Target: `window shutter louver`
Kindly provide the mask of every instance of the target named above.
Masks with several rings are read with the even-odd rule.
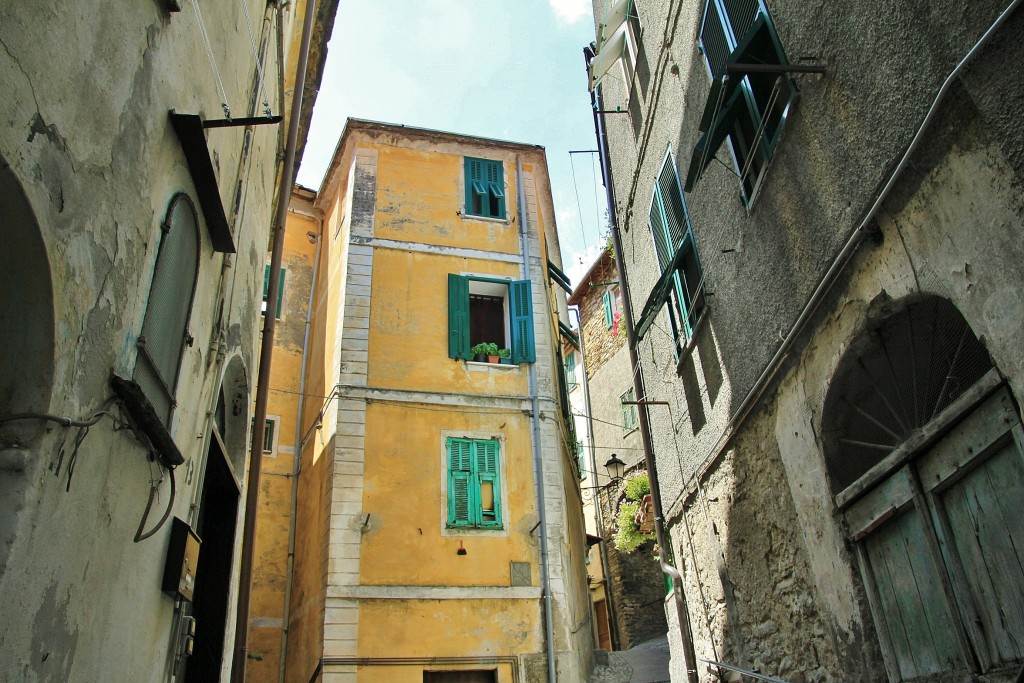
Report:
[[[284,296],[284,285],[286,272],[284,268],[281,268],[278,286],[278,297],[276,306],[275,317],[279,319],[281,316],[282,307]]]
[[[760,11],[760,4],[758,0],[722,0],[732,31],[733,47],[745,35]]]
[[[474,442],[476,457],[477,474],[479,478],[481,491],[490,488],[490,494],[493,499],[493,508],[485,509],[483,505],[483,495],[479,503],[479,520],[482,526],[501,526],[500,496],[498,460],[499,445],[496,440]]]
[[[700,42],[704,50],[704,55],[712,74],[712,79],[717,78],[721,75],[732,49],[729,43],[715,0],[707,0],[703,24],[701,28]]]
[[[669,247],[669,254],[673,254],[681,245],[686,234],[687,222],[686,212],[673,159],[670,154],[666,161],[659,178],[659,189],[666,218]]]
[[[471,513],[471,488],[470,483],[472,471],[471,441],[462,439],[448,439],[449,471],[448,493],[449,525],[454,526],[469,526],[472,522]]]
[[[265,303],[268,298],[269,294],[270,266],[268,263],[265,267],[264,279],[263,292],[263,300]]]
[[[672,253],[667,243],[664,217],[659,196],[657,190],[651,206],[649,217],[651,233],[654,240],[656,253],[658,260],[660,270],[663,271],[671,259]]]
[[[513,364],[536,361],[532,305],[531,283],[527,280],[509,282],[509,290],[511,318],[512,358]]]
[[[610,329],[614,322],[614,316],[611,291],[606,290],[603,295],[602,299],[606,328]]]
[[[470,346],[469,331],[469,278],[453,274],[448,274],[448,293],[449,297],[448,316],[449,338],[449,357],[455,359],[463,359],[468,360],[470,356],[469,351]]]

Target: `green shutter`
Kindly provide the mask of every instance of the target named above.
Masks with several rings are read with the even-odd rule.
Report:
[[[472,525],[471,508],[471,490],[470,483],[472,472],[471,441],[463,439],[448,439],[447,443],[449,464],[448,471],[448,526],[468,526]]]
[[[485,166],[488,161],[469,157],[464,157],[465,188],[465,213],[469,215],[487,215],[487,187]]]
[[[282,305],[284,297],[284,290],[285,276],[286,272],[284,268],[280,268],[280,276],[278,290],[278,298],[276,308],[275,317],[279,319],[281,317]]]
[[[477,513],[480,526],[487,527],[501,527],[501,498],[498,461],[499,453],[499,443],[495,440],[481,440],[473,442],[475,453],[475,461],[478,479],[480,486],[479,493],[476,497]],[[485,510],[483,506],[483,491],[489,486],[493,500],[493,509]]]
[[[658,182],[658,190],[665,215],[669,246],[669,254],[674,254],[682,243],[687,231],[687,217],[685,205],[672,155],[667,155]]]
[[[486,168],[487,178],[487,183],[489,195],[495,199],[497,204],[495,212],[491,210],[489,205],[485,211],[488,216],[496,218],[505,218],[505,202],[504,187],[503,166],[501,161],[489,161]]]
[[[565,365],[567,382],[570,388],[570,390],[576,386],[577,382],[576,383],[575,369],[576,365],[575,360],[575,354],[571,352],[566,355],[566,361]]]
[[[470,345],[469,332],[469,278],[453,274],[448,274],[448,293],[449,299],[448,316],[449,338],[449,357],[455,359],[470,359],[469,349]]]
[[[280,318],[284,293],[285,269],[281,267],[278,289],[278,300],[276,306],[275,318]],[[263,293],[262,302],[267,303],[269,296],[270,272],[270,266],[268,263],[265,267]]]
[[[612,293],[608,290],[606,290],[603,295],[603,303],[606,326],[609,330],[613,326],[614,318],[613,314]]]
[[[509,288],[511,319],[511,343],[513,364],[532,362],[536,360],[532,308],[531,282],[527,280],[509,282]]]

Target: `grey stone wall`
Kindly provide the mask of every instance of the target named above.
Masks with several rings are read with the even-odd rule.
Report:
[[[858,572],[829,488],[820,438],[822,401],[839,358],[867,320],[872,303],[926,291],[949,298],[965,316],[1019,397],[1024,357],[1013,332],[1024,319],[1020,302],[1022,257],[1021,134],[1006,124],[1022,110],[1021,61],[1014,42],[1024,26],[1024,15],[1017,11],[953,86],[872,226],[873,237],[861,245],[739,427],[729,423],[915,133],[943,80],[1004,7],[1000,2],[857,3],[833,6],[781,0],[767,4],[790,62],[806,57],[829,66],[826,76],[796,76],[800,92],[757,198],[748,210],[739,200],[739,185],[726,144],[686,201],[710,296],[708,314],[690,355],[677,367],[663,314],[639,346],[649,398],[671,404],[671,418],[653,421],[654,446],[677,559],[685,566],[689,607],[698,657],[721,658],[791,680],[882,680],[885,676]],[[639,0],[643,49],[631,99],[616,67],[603,82],[604,109],[628,108],[631,116],[606,116],[619,220],[634,311],[641,309],[659,273],[647,223],[653,181],[668,154],[684,178],[711,81],[696,42],[704,1]],[[677,638],[673,636],[673,680],[685,680]],[[598,22],[606,8],[595,2]]]

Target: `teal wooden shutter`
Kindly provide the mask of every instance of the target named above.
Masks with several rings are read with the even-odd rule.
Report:
[[[575,358],[575,353],[569,352],[566,357],[565,367],[567,383],[571,391],[577,385],[575,371],[576,367]]]
[[[674,255],[675,251],[681,246],[687,231],[688,223],[684,199],[681,191],[673,158],[670,154],[665,160],[658,182],[658,189],[663,207],[668,235],[668,251],[670,255]]]
[[[285,269],[281,267],[278,291],[278,299],[275,311],[275,317],[280,319],[284,292]],[[265,267],[264,279],[263,296],[262,300],[264,304],[268,301],[269,295],[270,271],[270,266],[268,263]],[[265,304],[263,308],[265,312]]]
[[[603,295],[603,304],[606,328],[610,329],[613,325],[614,320],[612,298],[612,293],[607,289]]]
[[[498,461],[499,455],[499,442],[495,440],[480,440],[473,442],[475,449],[475,461],[479,487],[479,493],[477,501],[480,526],[500,528],[502,524],[501,509],[501,498]]]
[[[464,162],[465,186],[465,213],[472,215],[485,215],[486,193],[485,183],[484,160],[465,157]]]
[[[275,317],[279,319],[281,316],[282,307],[284,296],[284,290],[285,276],[286,272],[284,268],[280,268],[280,276],[278,290],[278,298],[276,306]]]
[[[449,341],[449,357],[455,359],[470,359],[469,349],[470,345],[469,332],[469,278],[453,274],[448,274],[448,294],[449,298],[448,315]]]
[[[505,202],[504,189],[503,166],[501,161],[489,161],[487,164],[487,183],[489,196],[488,198],[492,203],[486,212],[490,217],[499,218],[505,218]]]
[[[534,362],[536,358],[532,309],[531,283],[527,280],[509,282],[510,308],[511,312],[512,362],[516,364],[527,362]]]
[[[463,439],[455,439],[450,438],[447,443],[448,457],[448,526],[471,526],[473,520],[471,514],[472,497],[471,493],[472,457],[471,441]]]

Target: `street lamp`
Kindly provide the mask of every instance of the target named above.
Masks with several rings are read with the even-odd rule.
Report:
[[[613,453],[610,458],[605,464],[609,476],[613,483],[622,479],[626,465],[622,460],[618,458],[617,454]]]

